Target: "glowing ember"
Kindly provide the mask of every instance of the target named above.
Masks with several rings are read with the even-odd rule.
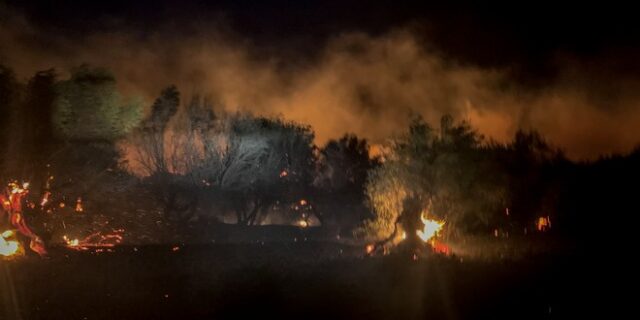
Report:
[[[451,253],[451,251],[449,247],[445,244],[441,242],[434,239],[432,246],[434,252],[445,255],[450,255]]]
[[[432,238],[437,235],[437,234],[442,228],[445,222],[441,221],[433,220],[420,216],[424,226],[423,230],[417,230],[416,232],[419,238],[426,242]]]
[[[537,230],[542,232],[545,231],[551,227],[551,223],[550,218],[549,216],[541,216],[543,217],[539,217],[536,224]]]
[[[373,244],[368,244],[370,245],[367,245],[365,249],[366,249],[366,253],[369,254],[370,254],[374,251],[375,247]]]
[[[49,202],[49,199],[51,195],[51,192],[47,191],[44,194],[42,199],[40,203],[40,206],[43,207]]]
[[[0,234],[0,255],[6,257],[14,256],[20,253],[21,249],[20,243],[17,240],[13,239],[15,234],[12,230],[7,230]]]
[[[120,244],[123,238],[122,233],[123,235],[124,230],[120,229],[118,230],[114,230],[113,233],[107,234],[102,234],[101,232],[97,232],[90,235],[81,240],[77,239],[71,239],[67,236],[62,236],[67,246],[72,249],[82,251],[92,249],[100,250],[103,248],[110,248]]]
[[[80,198],[79,196],[76,202],[75,211],[79,213],[80,213],[84,211],[83,208],[81,196]]]
[[[65,241],[67,245],[67,246],[72,247],[77,247],[79,245],[79,241],[76,237],[76,239],[69,239],[66,235],[62,237]]]

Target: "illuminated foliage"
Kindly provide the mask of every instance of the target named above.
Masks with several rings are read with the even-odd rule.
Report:
[[[372,208],[375,213],[375,218],[365,222],[364,227],[358,231],[360,236],[377,239],[382,239],[391,235],[404,214],[414,215],[429,208],[429,215],[447,221],[448,231],[455,231],[462,225],[468,226],[487,225],[491,217],[504,203],[504,183],[491,165],[492,161],[482,145],[482,137],[478,135],[464,122],[455,124],[450,117],[446,116],[442,118],[439,130],[434,130],[419,117],[414,118],[407,133],[392,142],[381,166],[370,173],[366,191]],[[417,204],[418,208],[414,210],[406,210],[407,199]],[[406,226],[417,222],[418,218],[411,216],[412,221],[402,223]],[[413,229],[407,234],[413,234]]]
[[[115,78],[108,72],[102,69],[92,69],[84,65],[73,70],[71,78],[57,83],[57,95],[53,117],[54,125],[58,135],[65,140],[80,141],[110,141],[123,136],[138,124],[142,115],[142,105],[140,101],[130,100],[125,100],[117,91]]]

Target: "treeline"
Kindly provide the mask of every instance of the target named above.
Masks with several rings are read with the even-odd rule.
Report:
[[[0,67],[0,126],[4,143],[0,145],[0,172],[4,179],[30,180],[35,195],[55,194],[57,203],[83,201],[88,215],[100,213],[107,218],[83,220],[99,226],[120,224],[135,232],[164,234],[189,225],[205,226],[222,223],[249,225],[271,223],[321,226],[337,234],[382,239],[397,232],[397,225],[418,229],[420,214],[446,221],[448,236],[471,233],[507,235],[523,235],[537,232],[540,218],[548,219],[552,227],[545,232],[573,235],[587,235],[603,223],[626,212],[638,212],[632,185],[640,178],[638,167],[640,151],[579,163],[571,161],[536,132],[519,131],[508,143],[498,143],[484,138],[467,124],[445,115],[436,128],[415,116],[405,133],[391,139],[380,157],[371,157],[368,141],[349,134],[320,146],[315,145],[313,128],[277,117],[264,117],[242,112],[227,112],[223,106],[204,96],[183,97],[175,86],[165,88],[150,106],[146,107],[142,100],[123,97],[118,91],[115,78],[107,70],[82,66],[72,70],[69,79],[60,79],[54,70],[39,72],[25,83],[19,82],[9,68]],[[34,212],[34,220],[42,219],[40,229],[55,235],[60,224]]]
[[[244,112],[228,112],[208,98],[199,96],[183,97],[175,86],[166,87],[150,107],[145,107],[141,99],[124,98],[118,91],[115,77],[106,70],[84,65],[72,70],[69,79],[60,79],[54,70],[39,72],[24,85],[7,67],[0,69],[0,89],[4,141],[0,171],[4,180],[31,181],[32,197],[37,198],[51,192],[48,211],[68,212],[67,220],[50,223],[59,216],[45,217],[38,212],[33,213],[35,221],[40,219],[54,239],[59,237],[59,226],[80,219],[70,213],[76,201],[83,201],[85,216],[100,214],[107,217],[87,219],[77,222],[95,224],[95,228],[118,224],[141,233],[179,232],[177,226],[228,223],[255,225],[267,223],[323,226],[339,232],[352,229],[371,216],[363,191],[368,172],[379,164],[378,159],[369,157],[369,145],[366,140],[347,134],[320,147],[315,146],[313,128],[277,117],[263,117]]]
[[[304,226],[315,224],[339,226],[359,223],[366,216],[362,192],[368,171],[377,164],[377,159],[369,158],[369,147],[366,141],[351,135],[330,142],[321,149],[314,145],[314,133],[311,127],[277,118],[260,117],[245,113],[227,113],[203,97],[193,97],[183,108],[177,87],[168,87],[153,104],[150,113],[125,141],[130,172],[137,174],[156,194],[167,218],[177,220],[204,219],[224,221],[245,225],[254,225],[272,221],[274,213],[279,216],[280,221],[295,221]]]

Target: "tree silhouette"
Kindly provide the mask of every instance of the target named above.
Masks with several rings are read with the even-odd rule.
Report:
[[[57,83],[57,96],[55,102],[55,110],[53,116],[55,128],[59,137],[68,141],[112,141],[123,136],[138,124],[142,115],[142,107],[139,101],[125,101],[117,91],[115,78],[107,71],[103,69],[91,69],[86,64],[72,70],[70,79]]]

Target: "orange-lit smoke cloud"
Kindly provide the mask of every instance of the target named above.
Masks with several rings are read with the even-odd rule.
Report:
[[[218,28],[203,28],[201,33],[177,36],[163,31],[142,37],[123,32],[96,33],[81,39],[70,39],[39,30],[19,16],[14,15],[0,23],[0,63],[10,66],[23,80],[38,70],[54,67],[64,76],[67,70],[82,63],[106,67],[116,75],[120,87],[128,94],[142,96],[150,103],[164,86],[177,84],[184,97],[198,93],[208,94],[228,110],[246,109],[258,114],[277,115],[314,126],[318,145],[349,131],[377,143],[404,130],[411,112],[418,112],[434,125],[443,114],[451,114],[460,119],[465,119],[487,137],[501,141],[509,139],[518,128],[537,129],[554,144],[566,150],[568,155],[575,158],[590,158],[603,153],[628,151],[640,141],[638,95],[640,84],[633,79],[608,79],[610,87],[619,85],[612,100],[592,95],[590,85],[576,80],[593,75],[583,70],[584,66],[569,59],[559,59],[560,76],[541,89],[525,89],[521,86],[511,86],[506,70],[489,70],[467,65],[457,64],[420,44],[412,32],[400,29],[378,36],[356,33],[337,34],[328,41],[318,56],[302,66],[288,67],[285,59],[274,55],[263,55],[248,40]]]

